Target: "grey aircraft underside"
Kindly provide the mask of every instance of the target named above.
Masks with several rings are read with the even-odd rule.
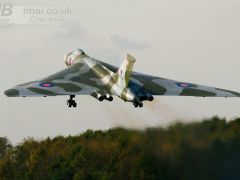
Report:
[[[130,55],[127,56],[120,68],[114,66],[97,60],[87,55],[80,48],[67,54],[64,59],[65,63],[68,67],[65,69],[57,73],[37,81],[33,81],[18,85],[4,92],[7,97],[41,97],[65,95],[70,96],[68,103],[68,107],[76,107],[77,103],[74,99],[76,95],[90,95],[99,100],[100,101],[106,100],[111,101],[113,100],[113,96],[117,96],[126,102],[132,102],[135,107],[143,107],[143,101],[153,101],[155,96],[185,96],[208,97],[240,97],[240,93],[228,90],[190,83],[180,81],[176,81],[158,77],[143,74],[132,71],[136,59]]]

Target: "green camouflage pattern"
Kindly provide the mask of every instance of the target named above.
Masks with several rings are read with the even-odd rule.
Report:
[[[240,97],[240,93],[228,90],[190,83],[166,79],[135,72],[132,71],[136,59],[130,55],[128,55],[122,66],[118,68],[112,65],[97,60],[85,54],[82,50],[78,49],[66,55],[64,59],[67,66],[67,68],[59,72],[37,81],[28,82],[14,87],[5,91],[5,95],[9,97],[40,97],[66,95],[91,95],[96,98],[103,96],[117,96],[124,100],[129,102],[149,100],[149,97],[158,95],[161,96],[185,96],[208,97]]]

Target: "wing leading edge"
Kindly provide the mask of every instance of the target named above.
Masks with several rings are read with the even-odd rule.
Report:
[[[132,77],[132,81],[131,85],[134,92],[139,93],[143,93],[147,92],[153,95],[170,96],[185,96],[206,97],[240,97],[240,93],[228,90],[213,87],[202,85],[172,80],[151,76],[135,73]]]
[[[130,79],[129,87],[136,95],[140,96],[144,96],[149,94],[153,95],[166,96],[184,96],[205,97],[240,97],[240,93],[229,90],[202,85],[192,83],[188,83],[180,81],[173,80],[147,75],[135,72],[133,72],[131,76],[131,81]],[[113,72],[115,72],[119,69],[117,67],[101,62],[102,63]]]
[[[71,65],[67,68],[57,73],[47,77],[38,81],[34,81],[19,85],[9,90],[5,91],[5,94],[10,97],[37,97],[47,96],[70,95],[89,95],[93,93],[101,90],[105,88],[105,87],[101,80],[106,74],[106,71],[100,71],[104,73],[98,74],[98,69],[103,69],[98,63],[93,61],[95,63],[90,65],[85,61],[81,61]]]

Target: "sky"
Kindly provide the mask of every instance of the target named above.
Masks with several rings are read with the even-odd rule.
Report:
[[[239,74],[240,60],[240,10],[240,2],[236,0],[136,0],[124,0],[120,1],[114,0],[89,1],[77,0],[55,0],[49,1],[42,0],[8,1],[0,1],[0,12],[4,12],[2,6],[10,4],[11,13],[4,16],[0,13],[0,50],[1,56],[0,77],[1,81],[0,88],[0,136],[6,136],[14,143],[19,143],[25,138],[32,137],[39,139],[61,135],[76,135],[89,129],[104,130],[118,126],[141,129],[148,127],[166,126],[177,121],[197,121],[216,115],[230,119],[240,116],[240,99],[179,97],[157,97],[154,103],[146,102],[143,109],[135,109],[131,103],[126,103],[116,97],[113,102],[99,102],[90,96],[78,96],[76,100],[78,104],[78,109],[69,109],[66,105],[67,97],[31,98],[8,98],[3,94],[4,90],[11,88],[15,85],[45,77],[66,68],[63,60],[64,54],[79,48],[83,49],[87,54],[100,60],[114,65],[120,66],[127,52],[136,57],[137,61],[134,67],[135,71],[166,78],[224,88],[240,92],[240,78]]]

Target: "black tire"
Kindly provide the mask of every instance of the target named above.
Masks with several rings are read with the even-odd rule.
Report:
[[[113,101],[113,97],[111,95],[108,99],[108,101],[111,101],[109,102]]]
[[[138,103],[134,102],[133,104],[136,109],[138,107]]]
[[[102,96],[97,99],[101,102],[104,100],[104,96],[103,98]]]

